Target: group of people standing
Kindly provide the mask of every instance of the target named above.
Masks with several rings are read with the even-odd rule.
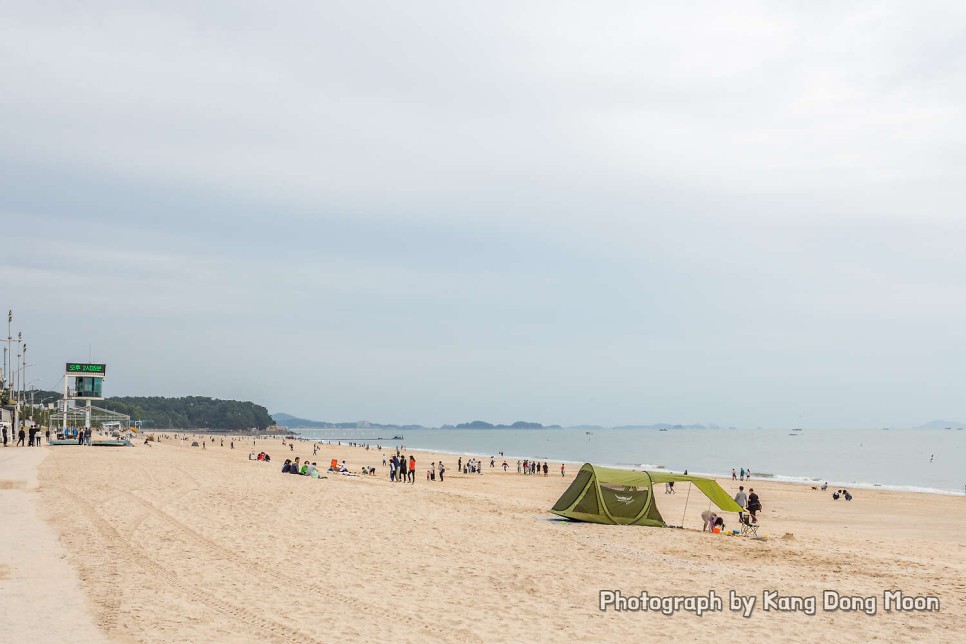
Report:
[[[518,474],[534,475],[542,472],[544,476],[548,476],[549,467],[547,462],[540,463],[534,460],[526,459],[522,461],[518,460],[517,465],[517,470]],[[563,476],[563,465],[561,465],[561,471]]]
[[[40,446],[42,440],[41,427],[37,426],[32,426],[25,430],[22,426],[17,434],[18,439],[15,446]],[[6,425],[2,425],[2,444],[5,448],[8,444],[8,440],[13,440],[13,433],[11,429],[8,439],[8,429]],[[50,441],[50,431],[48,428],[45,433],[48,445]]]
[[[438,462],[433,462],[427,470],[426,477],[427,475],[427,480],[433,481],[437,480],[437,471],[438,473],[438,479],[441,483],[445,472],[445,468],[441,460]]]
[[[397,482],[408,482],[412,484],[415,482],[416,461],[413,455],[407,457],[398,452],[387,461],[390,469],[390,481]]]
[[[746,480],[751,481],[751,469],[742,467],[738,472],[733,467],[732,472],[732,480],[738,480],[744,481]]]

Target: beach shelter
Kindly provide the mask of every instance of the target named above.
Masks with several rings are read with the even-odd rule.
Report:
[[[653,485],[669,482],[689,482],[699,489],[721,510],[729,512],[742,512],[741,508],[716,481],[707,478],[663,472],[632,471],[600,467],[587,463],[580,468],[574,480],[550,511],[555,514],[574,520],[606,524],[641,525],[663,527],[667,525],[659,512],[654,499]]]

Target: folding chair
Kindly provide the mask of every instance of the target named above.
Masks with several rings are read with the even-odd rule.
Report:
[[[740,534],[743,536],[747,536],[756,537],[759,525],[749,514],[745,513],[741,515],[740,525],[741,523]]]

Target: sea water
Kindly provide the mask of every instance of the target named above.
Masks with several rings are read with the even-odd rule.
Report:
[[[560,462],[585,463],[631,469],[657,469],[730,478],[731,469],[750,469],[754,478],[819,484],[828,480],[830,486],[873,487],[959,494],[966,494],[966,431],[922,429],[860,430],[806,429],[799,431],[765,429],[680,429],[660,430],[597,429],[589,431],[576,429],[480,430],[446,429],[392,430],[383,429],[323,430],[301,430],[300,435],[311,440],[355,441],[393,447],[397,445],[449,453],[466,453],[497,457],[497,466],[502,465],[501,451],[514,471],[517,458],[550,462],[552,472],[558,470]],[[396,433],[404,435],[404,440],[391,440]]]

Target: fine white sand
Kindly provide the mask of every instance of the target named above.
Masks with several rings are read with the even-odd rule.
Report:
[[[761,522],[767,541],[671,529],[608,526],[556,521],[547,511],[572,479],[559,476],[559,463],[551,463],[551,477],[526,477],[487,468],[483,475],[456,474],[456,456],[442,456],[450,471],[444,483],[426,481],[425,466],[441,457],[419,452],[416,485],[389,483],[380,451],[326,446],[313,460],[345,459],[352,470],[375,464],[379,476],[317,480],[279,473],[284,457],[312,456],[311,443],[298,443],[292,452],[275,439],[256,442],[274,457],[270,464],[249,461],[250,439],[237,439],[239,447],[190,448],[168,439],[152,447],[116,448],[57,447],[41,467],[41,495],[47,519],[61,532],[101,630],[116,641],[418,641],[526,641],[564,638],[583,641],[638,641],[644,638],[770,641],[811,640],[855,641],[908,639],[957,642],[966,626],[966,498],[858,489],[849,504],[805,486],[752,481],[764,504]],[[880,598],[878,614],[820,611],[815,615],[757,610],[748,620],[729,610],[704,615],[600,612],[597,595],[602,588],[655,595],[727,595],[730,590],[760,598],[765,589],[820,598],[823,590]],[[708,499],[681,486],[675,496],[657,495],[667,522],[697,528]],[[941,598],[939,613],[887,613],[881,610],[882,592],[893,589]],[[720,481],[730,493],[737,485]]]

